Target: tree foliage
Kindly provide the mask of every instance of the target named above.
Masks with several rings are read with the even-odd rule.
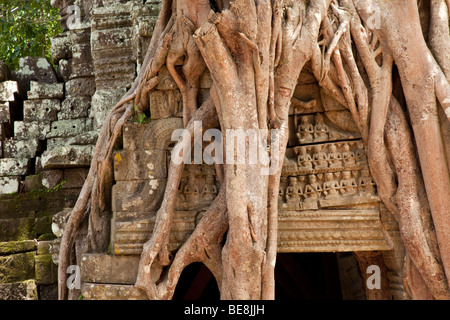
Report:
[[[11,69],[17,69],[20,58],[26,56],[34,56],[47,57],[51,61],[50,47],[51,48],[50,38],[55,35],[61,32],[59,11],[50,5],[50,0],[0,0],[1,5],[0,8],[0,59],[4,61]]]

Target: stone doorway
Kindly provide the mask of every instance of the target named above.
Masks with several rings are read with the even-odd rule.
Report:
[[[338,258],[336,253],[279,253],[277,257],[277,263],[275,271],[276,291],[275,300],[340,300],[345,299],[342,294],[339,265],[338,264]],[[184,270],[181,276],[172,300],[191,300],[214,301],[219,300],[220,296],[217,284],[211,272],[202,263],[193,263]],[[363,287],[361,292],[364,293]]]
[[[337,258],[335,253],[279,253],[277,256],[277,262],[275,270],[275,279],[276,283],[275,292],[275,300],[342,300],[340,279],[339,278],[339,271]]]
[[[173,300],[191,300],[212,301],[216,301],[220,299],[220,294],[217,283],[212,274],[206,266],[199,262],[191,264],[184,269],[181,275],[174,294],[173,296]]]

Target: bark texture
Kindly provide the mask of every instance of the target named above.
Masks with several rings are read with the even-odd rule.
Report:
[[[450,178],[449,170],[450,64],[449,3],[442,0],[417,1],[347,0],[234,0],[163,0],[162,7],[143,66],[132,87],[107,117],[99,137],[88,177],[68,221],[61,244],[59,271],[59,298],[67,298],[65,271],[74,252],[75,242],[85,217],[89,216],[87,244],[78,251],[103,252],[107,248],[110,193],[112,182],[112,149],[122,127],[135,111],[144,112],[149,106],[148,94],[158,83],[159,70],[165,65],[180,89],[183,99],[183,117],[185,128],[193,133],[193,121],[202,121],[203,129],[218,128],[224,133],[228,129],[277,129],[275,140],[266,136],[259,147],[266,149],[276,142],[278,157],[271,162],[277,169],[270,175],[261,175],[261,170],[270,164],[233,164],[215,165],[222,184],[218,195],[192,234],[172,257],[167,248],[176,196],[184,165],[171,163],[163,202],[157,213],[154,231],[143,249],[136,286],[146,292],[150,299],[171,299],[183,268],[193,262],[203,262],[214,274],[223,299],[274,299],[275,291],[274,270],[277,247],[277,201],[282,163],[288,139],[288,114],[292,96],[302,68],[309,60],[320,86],[331,96],[349,110],[361,134],[368,156],[371,172],[377,184],[379,196],[398,222],[406,251],[403,280],[412,298],[448,299],[450,275]],[[207,69],[213,80],[209,98],[200,106],[196,105],[200,78]],[[188,142],[180,140],[178,147]],[[182,66],[175,65],[182,58]]]

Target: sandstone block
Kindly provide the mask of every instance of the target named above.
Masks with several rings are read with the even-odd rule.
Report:
[[[49,84],[44,82],[30,81],[30,89],[28,92],[28,99],[32,100],[37,99],[62,99],[64,96],[64,83],[53,83]]]
[[[14,94],[18,94],[19,92],[19,87],[17,82],[15,81],[5,81],[0,83],[0,101],[6,102],[15,100]]]
[[[64,169],[64,178],[66,181],[66,183],[62,185],[62,188],[79,188],[83,187],[85,181],[89,170],[88,168],[75,168],[71,169]]]
[[[59,99],[45,99],[41,100],[30,100],[24,101],[24,121],[53,121],[57,120],[57,115],[61,108],[61,103]]]
[[[96,89],[94,77],[81,77],[83,78],[79,78],[68,80],[70,81],[65,82],[65,88],[66,96],[68,97],[91,96],[94,94]]]
[[[55,121],[51,123],[51,129],[47,136],[48,138],[63,137],[70,137],[75,136],[82,133],[90,130],[89,123],[84,117],[80,119],[62,120]]]
[[[46,255],[50,254],[50,247],[53,242],[53,240],[42,240],[44,241],[39,241],[36,246],[37,248],[37,252],[36,250],[37,255]]]
[[[166,159],[166,152],[161,150],[137,150],[135,151],[127,150],[115,153],[114,160],[114,176],[116,181],[127,180],[133,180],[152,179],[156,178],[161,179],[166,178],[167,174]]]
[[[5,102],[7,103],[0,103],[0,123],[11,123],[12,121],[11,112],[11,108],[9,102]]]
[[[70,77],[72,73],[72,59],[64,60],[66,59],[60,59],[57,66],[57,73],[60,78],[65,82],[69,81]]]
[[[56,65],[60,60],[65,59],[70,59],[72,56],[72,51],[71,47],[72,43],[71,41],[70,32],[63,32],[51,38],[51,51],[52,59]]]
[[[35,250],[36,246],[35,241],[33,240],[25,240],[21,241],[18,241],[0,242],[0,256],[4,255],[8,255],[10,254],[27,252]]]
[[[2,158],[4,159],[0,159],[0,176],[14,176],[27,175],[29,171],[30,167],[30,160],[25,158]]]
[[[163,91],[154,91],[149,94],[150,100],[150,111],[152,116],[152,120],[170,117],[179,113],[182,111],[182,100],[181,93],[177,90],[165,90]]]
[[[129,211],[140,212],[144,211],[148,212],[153,211],[160,203],[165,189],[166,179],[153,179],[151,180],[118,181],[113,187],[113,198],[112,203],[113,211],[122,211],[120,212]]]
[[[137,255],[133,256],[110,255],[102,254],[84,254],[81,260],[81,276],[82,282],[121,284],[134,284],[136,280],[138,267],[139,266],[140,256]]]
[[[62,210],[60,208],[72,208],[78,199],[80,189],[62,189],[60,190],[51,192],[21,193],[17,195],[3,195],[0,199],[0,219],[6,219],[1,223],[11,222],[12,224],[5,225],[5,230],[2,230],[3,226],[0,228],[1,232],[13,232],[13,235],[20,231],[20,235],[26,234],[25,229],[26,229],[25,220],[18,224],[16,221],[20,218],[26,218],[32,220],[30,222],[31,228],[35,222],[35,218],[40,218],[46,216],[51,216]],[[28,230],[31,234],[32,238],[22,238],[26,240],[36,238],[32,228]],[[11,239],[1,241],[10,241]],[[19,229],[23,229],[21,232]]]
[[[182,118],[167,118],[165,119],[155,120],[147,124],[129,123],[126,124],[123,129],[123,148],[130,150],[167,150],[177,142],[172,140],[172,135],[175,129],[183,128]],[[150,141],[149,137],[153,137]]]
[[[38,300],[37,286],[36,285],[35,280],[25,280],[27,281],[12,283],[0,284],[0,300]]]
[[[93,118],[93,125],[94,129],[99,129],[101,128],[106,117],[110,111],[126,92],[126,88],[119,88],[112,90],[97,90],[92,98],[92,102],[90,114],[90,117]]]
[[[61,105],[61,110],[58,115],[58,120],[75,119],[80,118],[84,118],[88,117],[88,114],[91,103],[91,97],[69,97],[63,101]]]
[[[34,230],[34,218],[15,218],[13,219],[0,219],[0,241],[4,242],[9,241],[31,240],[35,237]]]
[[[89,131],[76,135],[76,136],[64,138],[64,137],[53,138],[49,138],[47,141],[47,149],[51,149],[62,146],[75,145],[95,145],[98,137],[98,131],[94,130],[93,131]]]
[[[30,81],[36,81],[42,83],[56,83],[58,80],[55,71],[52,66],[46,58],[38,57],[24,57],[19,60],[19,67],[17,71],[11,71],[11,79],[17,81],[20,89],[19,95],[24,101],[27,97],[27,93],[30,89]]]
[[[62,181],[63,177],[63,170],[44,170],[35,175],[30,175],[25,178],[25,191],[27,192],[35,190],[41,190],[53,188],[57,186]]]
[[[6,176],[4,177],[0,177],[0,194],[7,194],[16,193],[19,191],[21,178],[19,177],[21,176]]]
[[[5,256],[0,256],[0,283],[9,283],[21,281],[30,279],[34,278],[35,272],[34,273],[35,266],[34,262],[35,256],[35,252],[29,252],[25,253],[21,253]]]
[[[32,121],[28,122],[20,121],[14,121],[14,127],[15,139],[20,140],[27,140],[34,139],[45,140],[47,135],[50,131],[50,121]]]
[[[38,174],[40,175],[42,185],[47,188],[53,188],[55,187],[62,181],[63,177],[63,171],[61,170],[45,170]]]
[[[148,300],[147,295],[142,291],[134,287],[134,285],[109,285],[105,284],[83,283],[81,290],[84,299],[89,300]]]
[[[53,262],[52,257],[49,253],[45,255],[39,255],[35,256],[35,278],[37,284],[51,284],[57,282],[57,266]]]
[[[47,239],[48,236],[53,237],[52,230],[51,231],[52,217],[50,216],[43,216],[45,217],[40,217],[35,219],[35,231],[36,235],[40,238]]]
[[[93,150],[93,146],[62,146],[54,149],[45,151],[41,157],[41,164],[44,169],[62,168],[85,167],[89,167],[91,162]]]
[[[9,158],[34,158],[37,152],[39,152],[41,148],[39,141],[37,138],[26,140],[11,140],[5,141],[4,146],[4,157]]]
[[[17,71],[15,76],[20,85],[21,88],[24,83],[26,88],[30,88],[26,86],[26,82],[35,81],[46,83],[53,83],[57,82],[56,74],[53,67],[47,59],[42,57],[31,57],[29,56],[27,57],[20,58],[18,71]]]

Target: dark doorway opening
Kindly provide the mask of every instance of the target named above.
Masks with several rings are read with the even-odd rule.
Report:
[[[339,271],[337,259],[335,253],[278,253],[275,271],[276,290],[275,297],[276,300],[342,300],[341,287],[339,279]],[[193,263],[185,268],[182,273],[173,297],[174,300],[200,300],[211,301],[220,299],[220,295],[218,287],[214,277],[210,271],[201,263]]]
[[[189,300],[216,301],[220,299],[220,295],[216,280],[213,275],[205,265],[201,263],[192,263],[185,268],[182,273],[173,296],[173,300]]]
[[[279,253],[277,256],[277,261],[275,269],[275,279],[276,283],[275,290],[275,300],[342,300],[341,289],[339,278],[339,270],[336,255],[335,253]]]

